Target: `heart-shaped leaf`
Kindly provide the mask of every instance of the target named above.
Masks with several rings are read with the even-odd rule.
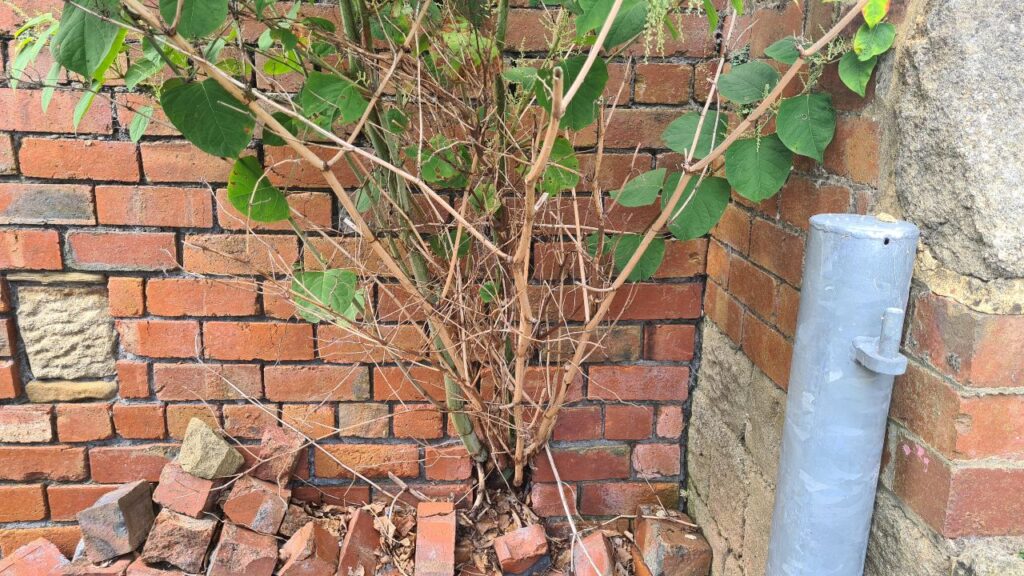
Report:
[[[708,233],[720,220],[730,199],[730,185],[724,178],[712,177],[704,178],[688,203],[683,208],[683,204],[693,191],[698,178],[693,177],[687,185],[680,200],[670,217],[667,227],[674,237],[680,240],[687,240],[700,237]],[[680,173],[673,173],[668,178],[662,198],[662,206],[664,210],[671,194],[679,183]]]
[[[228,0],[183,0],[180,18],[177,23],[176,31],[186,38],[196,38],[206,36],[217,30],[224,22],[228,14]],[[160,0],[160,12],[164,21],[169,25],[174,21],[179,0]]]
[[[299,272],[294,275],[291,288],[296,309],[305,320],[315,323],[325,320],[330,320],[339,316],[351,318],[355,315],[348,314],[355,300],[357,276],[352,270],[331,269],[323,271],[311,271]]]
[[[853,51],[845,53],[840,60],[838,67],[838,71],[840,78],[847,87],[852,91],[864,98],[866,90],[877,61],[877,57],[873,57],[867,60],[861,60]]]
[[[779,106],[777,118],[777,134],[784,144],[795,153],[822,161],[824,152],[833,138],[835,131],[836,119],[830,95],[821,93],[810,93],[783,100]]]
[[[719,91],[722,96],[737,104],[746,105],[760,101],[776,86],[780,77],[779,73],[771,66],[763,62],[754,61],[737,66],[721,76],[719,82]]]
[[[681,154],[685,154],[694,145],[694,139],[700,118],[700,112],[689,112],[679,117],[666,128],[662,135],[662,139],[669,148]],[[713,147],[721,143],[724,138],[727,126],[727,121],[724,114],[718,114],[714,111],[709,111],[709,113],[701,126],[701,134],[698,140],[693,157],[697,159],[703,158],[709,154]]]
[[[729,183],[740,195],[754,202],[759,202],[776,194],[786,182],[793,164],[793,154],[776,135],[764,136],[765,137],[736,140],[725,152],[726,175]]]
[[[642,174],[634,178],[625,184],[621,190],[610,193],[614,200],[619,204],[626,207],[637,207],[650,205],[655,200],[662,189],[662,185],[665,179],[666,169],[660,168]]]
[[[164,83],[160,92],[160,104],[172,124],[192,143],[205,152],[216,156],[236,158],[250,141],[255,121],[244,105],[233,97],[212,78],[199,82],[188,82],[180,78],[172,78]]]
[[[655,237],[645,250],[635,266],[628,275],[627,280],[633,282],[642,281],[650,278],[656,273],[663,260],[665,252],[665,240],[661,237]],[[621,272],[639,248],[643,236],[636,234],[626,234],[612,240],[614,245],[613,262],[616,271]]]
[[[281,191],[269,183],[257,158],[253,156],[246,156],[237,159],[229,175],[227,189],[228,200],[234,208],[252,220],[260,222],[271,222],[285,220],[290,216],[290,210],[285,197]]]
[[[854,51],[860,60],[865,61],[873,57],[883,54],[892,47],[896,33],[896,27],[889,23],[881,23],[872,28],[866,25],[861,26],[855,36],[853,45]]]

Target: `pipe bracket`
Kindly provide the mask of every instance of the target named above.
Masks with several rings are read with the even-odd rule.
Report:
[[[878,344],[880,339],[876,337],[856,337],[853,341],[855,360],[864,367],[876,373],[895,376],[905,373],[907,366],[907,359],[904,355],[897,353],[891,357],[882,356],[879,352]]]

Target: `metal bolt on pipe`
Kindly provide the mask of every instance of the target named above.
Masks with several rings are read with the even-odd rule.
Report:
[[[885,222],[870,216],[827,214],[811,217],[789,386],[766,576],[862,576],[894,376],[905,372],[907,359],[898,352],[919,231],[908,222]]]

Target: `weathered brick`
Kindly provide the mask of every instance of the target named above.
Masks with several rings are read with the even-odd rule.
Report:
[[[612,440],[637,440],[650,438],[654,416],[652,407],[635,405],[607,405],[605,409],[605,438]]]
[[[339,403],[338,408],[338,436],[345,437],[380,438],[386,437],[389,432],[389,412],[387,404],[379,403]]]
[[[663,438],[680,438],[684,425],[684,417],[682,408],[679,406],[658,406],[656,425],[656,436]]]
[[[84,480],[87,476],[85,464],[85,449],[62,445],[36,446],[26,447],[0,446],[0,460],[6,464],[0,468],[0,479],[22,482],[43,479],[55,481],[69,481]]]
[[[58,232],[54,230],[21,229],[0,230],[0,269],[17,269],[58,270],[62,269],[62,257],[60,248]]]
[[[292,216],[302,229],[310,230],[321,229],[328,229],[332,227],[332,200],[330,194],[317,192],[303,192],[286,195],[287,201],[292,211]],[[229,230],[292,230],[289,222],[260,222],[248,219],[228,202],[226,189],[218,189],[217,194],[217,218],[222,228]]]
[[[0,137],[0,174],[7,175],[16,173],[17,169],[12,137],[8,134],[2,134]]]
[[[562,480],[569,481],[596,480],[626,478],[630,477],[629,447],[625,445],[578,448],[552,448],[551,453]],[[534,480],[540,482],[550,482],[555,479],[549,463],[545,457],[539,457],[534,464]]]
[[[66,574],[69,563],[67,559],[53,543],[44,538],[40,538],[18,548],[8,550],[0,562],[0,574],[7,576],[16,576],[42,574]]]
[[[729,204],[718,223],[711,231],[711,236],[730,246],[744,255],[749,251],[752,217],[734,204]]]
[[[590,370],[590,376],[588,386],[588,397],[592,399],[619,400],[648,400],[681,401],[686,399],[690,372],[688,367],[664,366],[593,366]]]
[[[85,442],[103,440],[114,436],[110,418],[110,406],[106,403],[88,403],[86,404],[59,404],[56,409],[58,438],[62,442]]]
[[[9,443],[24,443],[47,442],[53,440],[53,432],[51,424],[52,406],[46,405],[9,405],[0,407],[0,442]]]
[[[170,233],[124,232],[89,232],[71,231],[67,236],[69,265],[75,268],[85,270],[108,271],[134,270],[145,271],[167,270],[177,267],[177,248],[175,242],[175,235]]]
[[[28,484],[24,485],[18,485],[0,486],[0,501],[5,503],[0,508],[0,522],[21,522],[42,520],[46,518],[47,511],[44,488],[43,484]]]
[[[584,406],[582,407],[565,407],[560,410],[553,434],[554,440],[596,440],[602,438],[602,418],[600,406]]]
[[[804,246],[804,242],[802,237],[784,230],[776,224],[762,219],[755,219],[753,225],[751,234],[750,257],[752,261],[768,270],[794,286],[799,286],[801,281]]]
[[[393,422],[392,427],[395,438],[430,439],[442,437],[442,416],[432,404],[403,404],[394,406]]]
[[[139,173],[134,144],[127,142],[84,140],[25,138],[22,142],[19,152],[19,162],[23,175],[44,178],[123,181],[132,182],[139,180]]]
[[[312,327],[307,324],[292,324],[269,322],[254,323],[246,322],[207,322],[204,326],[204,335],[206,343],[205,355],[210,358],[226,360],[307,360],[313,358],[313,338]]]
[[[113,405],[113,421],[118,435],[127,439],[162,439],[166,436],[163,404],[132,404],[118,403]]]
[[[67,184],[46,184],[0,183],[0,224],[94,225],[96,221],[93,211],[93,203],[92,194],[88,186]]]
[[[319,169],[308,162],[300,158],[296,152],[288,146],[279,146],[275,147],[265,147],[265,164],[271,168],[269,179],[272,184],[279,186],[301,188],[324,188],[328,186]],[[338,162],[332,167],[332,171],[343,186],[350,188],[358,185],[359,180],[346,162]],[[337,149],[314,145],[310,148],[320,159],[329,160],[337,153]]]
[[[647,326],[644,345],[644,357],[650,360],[661,361],[688,362],[694,358],[695,326],[691,325],[657,324]]]
[[[336,427],[336,411],[334,405],[306,404],[285,404],[282,408],[282,420],[287,424],[295,428],[304,435],[314,439],[318,439],[333,435],[337,432]]]
[[[444,386],[442,373],[438,370],[431,368],[416,366],[404,371],[398,368],[388,367],[374,368],[374,400],[422,401],[426,399],[412,382],[409,377],[431,397],[437,400],[444,400]]]
[[[368,400],[370,394],[368,369],[361,366],[319,366],[267,366],[264,371],[266,398],[273,401],[307,401],[311,402],[361,400]]]
[[[415,477],[419,475],[419,451],[416,445],[402,444],[376,445],[370,444],[329,444],[321,446],[327,452],[349,467],[370,478],[386,477],[389,471],[400,477]],[[352,474],[318,449],[314,457],[314,463],[318,476],[324,478],[353,478]]]
[[[670,509],[677,508],[679,500],[679,487],[677,483],[625,482],[610,483],[606,482],[587,483],[582,489],[580,505],[580,513],[590,515],[609,515],[618,514],[625,510],[632,510],[642,504],[654,504],[663,506]]]
[[[788,386],[791,359],[792,355],[792,344],[788,341],[778,332],[760,320],[747,314],[744,319],[742,349],[747,356],[778,385],[784,389]]]
[[[195,419],[203,422],[213,429],[221,429],[220,418],[221,406],[216,404],[200,403],[193,404],[175,403],[167,406],[165,410],[165,417],[168,434],[172,439],[181,440],[186,436],[189,425]]]
[[[778,196],[780,204],[780,215],[781,219],[796,227],[807,230],[809,225],[809,218],[815,214],[824,213],[844,213],[850,211],[851,195],[850,190],[842,186],[818,184],[806,178],[794,175],[787,182]]]
[[[36,528],[16,528],[0,529],[0,552],[6,557],[20,547],[40,538],[44,538],[56,545],[60,552],[66,556],[71,556],[76,548],[77,543],[80,539],[81,533],[78,526],[45,526]]]
[[[198,356],[200,350],[199,323],[191,320],[144,320],[122,319],[115,322],[122,346],[129,352],[136,355],[158,358],[186,358]]]
[[[229,436],[242,439],[259,439],[265,430],[278,425],[276,418],[276,408],[272,405],[259,406],[246,404],[223,404],[224,430]]]
[[[634,449],[632,457],[632,465],[639,478],[671,477],[680,474],[680,446],[676,444],[638,444]]]
[[[190,235],[185,238],[183,253],[183,263],[186,271],[199,274],[240,275],[272,275],[290,272],[292,264],[298,260],[297,240],[294,236],[272,235]]]
[[[531,492],[531,506],[535,513],[543,517],[566,516],[565,510],[558,492],[558,487],[552,483],[546,483],[534,482]],[[570,513],[575,514],[579,513],[576,505],[578,490],[576,484],[572,483],[562,483],[561,489]]]
[[[126,277],[110,277],[108,281],[108,292],[111,316],[118,317],[134,317],[141,316],[144,311],[143,282],[142,278]]]
[[[774,310],[777,281],[770,275],[741,258],[735,258],[730,265],[729,292],[758,315],[763,318],[771,318]]]
[[[13,318],[0,319],[0,356],[7,357],[16,356],[16,351],[18,334],[15,326],[15,322]]]
[[[147,180],[151,182],[226,182],[232,165],[229,161],[203,152],[188,142],[145,142],[140,145],[143,169]]]
[[[417,505],[417,523],[419,527],[416,537],[415,576],[443,576],[454,573],[455,565],[455,543],[456,521],[453,504],[449,502],[422,502]]]
[[[635,98],[636,102],[652,104],[683,104],[689,101],[691,84],[693,77],[693,69],[690,64],[682,63],[638,63],[636,67]]]
[[[51,521],[65,521],[74,520],[77,513],[91,506],[104,494],[118,487],[114,485],[86,484],[74,484],[68,485],[50,484],[46,489]]]
[[[879,126],[877,122],[864,116],[859,115],[851,117],[839,117],[832,145],[826,148],[824,158],[824,166],[829,172],[846,177],[861,184],[876,185],[879,177]]]
[[[16,398],[21,394],[22,388],[17,366],[12,360],[0,361],[0,399],[11,399]]]
[[[128,226],[153,226],[166,227],[209,228],[213,225],[211,195],[207,189],[157,186],[97,186],[95,191],[97,216],[101,224]]]
[[[716,323],[730,339],[739,344],[741,340],[744,312],[739,302],[717,284],[713,282],[708,282],[705,300],[705,310],[707,318]]]
[[[166,444],[150,444],[137,446],[116,446],[94,447],[89,450],[89,465],[94,481],[104,483],[120,483],[143,479],[153,482],[158,481],[161,471],[165,464],[171,460],[174,454],[174,446]]]
[[[86,134],[109,134],[112,129],[112,118],[110,108],[100,101],[96,101],[79,121],[76,128],[73,122],[75,108],[85,91],[57,89],[52,93],[47,110],[43,111],[41,90],[2,88],[0,92],[0,108],[7,111],[0,120],[0,130],[20,132],[56,132]]]
[[[117,378],[120,398],[145,398],[150,396],[149,382],[148,364],[144,362],[138,362],[123,360],[119,360],[116,364]]]
[[[318,328],[318,356],[328,362],[349,364],[362,362],[371,363],[380,363],[394,361],[393,357],[386,348],[353,335],[351,332],[332,325],[325,325]],[[389,344],[390,348],[399,351],[408,358],[419,358],[426,343],[421,330],[417,326],[407,325],[380,326],[380,334],[383,341]]]
[[[146,298],[150,313],[161,316],[247,316],[257,313],[257,286],[254,281],[246,280],[178,278],[155,278],[148,281],[146,285]]]

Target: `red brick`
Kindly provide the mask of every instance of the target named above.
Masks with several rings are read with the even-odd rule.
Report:
[[[786,284],[779,284],[778,291],[775,301],[775,309],[773,318],[776,326],[784,335],[791,338],[795,335],[800,301],[800,292]]]
[[[976,312],[952,300],[927,292],[915,300],[909,331],[908,345],[912,351],[927,358],[934,367],[965,385],[973,387],[1014,387],[1024,385],[1024,367],[1019,360],[1024,354],[1024,315],[993,315]]]
[[[758,315],[763,318],[771,318],[774,311],[776,287],[776,280],[766,273],[741,258],[735,258],[730,265],[730,273],[729,292]]]
[[[56,574],[63,574],[70,573],[68,560],[53,543],[44,538],[39,538],[16,549],[9,549],[0,562],[0,573],[9,576]]]
[[[730,267],[730,256],[725,246],[716,240],[711,240],[708,245],[707,264],[707,274],[709,278],[714,280],[723,286],[727,286]]]
[[[139,446],[123,446],[94,447],[89,450],[89,463],[94,481],[105,483],[122,483],[143,479],[153,482],[158,481],[161,469],[174,456],[173,445],[163,444],[150,444]]]
[[[5,503],[0,509],[0,522],[18,522],[42,520],[46,518],[47,510],[43,484],[29,484],[27,485],[18,485],[0,486],[0,501]]]
[[[695,325],[674,325],[658,324],[646,326],[644,357],[650,360],[661,361],[686,362],[692,360],[694,353]]]
[[[625,405],[607,405],[605,409],[605,438],[612,440],[638,440],[650,437],[653,418],[653,408],[647,406]]]
[[[850,211],[851,205],[851,193],[848,188],[841,186],[818,184],[803,177],[793,175],[788,181],[778,196],[780,204],[780,215],[781,219],[792,225],[805,230],[809,228],[809,218],[814,215],[822,213],[845,213]]]
[[[265,534],[275,534],[280,526],[288,506],[290,491],[270,483],[259,480],[244,474],[235,482],[227,499],[223,505],[223,510],[227,518],[237,524]]]
[[[259,439],[267,428],[277,426],[276,409],[275,405],[268,405],[258,406],[246,404],[223,404],[224,429],[229,436],[242,439]]]
[[[57,427],[59,440],[63,442],[87,442],[107,439],[113,436],[113,431],[110,419],[109,407],[108,403],[89,403],[85,404],[57,404]]]
[[[292,212],[292,216],[303,230],[332,229],[332,197],[326,193],[314,192],[291,193],[286,197]],[[228,202],[226,189],[218,189],[217,194],[217,218],[222,228],[228,230],[292,230],[291,226],[287,221],[271,223],[248,220]]]
[[[679,116],[678,110],[657,108],[631,109],[619,108],[608,119],[608,123],[605,134],[605,145],[610,148],[623,148],[632,149],[638,145],[643,148],[661,148],[665,146],[661,136],[667,126]],[[592,125],[580,133],[582,141],[577,141],[577,145],[584,146],[592,145],[593,139],[591,135],[595,127]]]
[[[298,259],[297,239],[291,235],[232,235],[190,235],[185,238],[183,253],[183,263],[186,271],[199,274],[242,275],[272,275],[290,272],[292,266]]]
[[[690,88],[693,77],[693,69],[691,65],[683,63],[638,63],[636,67],[635,94],[635,100],[640,103],[657,104],[684,104],[688,102],[690,97]]]
[[[855,182],[872,186],[877,185],[879,174],[879,127],[877,122],[861,115],[851,117],[841,117],[837,120],[835,135],[831,145],[825,150],[824,165],[829,172],[849,178]]]
[[[6,464],[0,468],[0,479],[22,482],[43,479],[55,481],[72,481],[85,479],[87,475],[85,465],[85,448],[60,445],[52,446],[30,446],[24,447],[0,446],[0,460]]]
[[[265,147],[265,162],[270,171],[269,179],[271,183],[278,186],[304,188],[324,188],[329,187],[319,168],[301,159],[294,150],[287,146],[279,147]],[[342,161],[335,164],[332,170],[340,183],[345,187],[350,188],[359,185],[359,180],[346,162]],[[337,149],[313,145],[311,149],[320,159],[329,160],[337,153]]]
[[[150,279],[146,285],[146,298],[150,313],[161,316],[246,316],[256,314],[258,289],[254,281],[246,280],[176,278]]]
[[[673,509],[677,507],[679,499],[679,483],[624,482],[608,483],[599,482],[586,484],[582,490],[580,506],[580,513],[587,515],[614,515],[627,513],[642,504],[659,504],[669,509]]]
[[[221,429],[220,418],[221,406],[216,404],[181,404],[175,403],[167,405],[165,412],[165,416],[168,435],[173,439],[180,440],[184,438],[186,431],[191,420],[196,419],[202,420],[215,430]]]
[[[335,406],[327,404],[323,405],[315,404],[285,404],[282,409],[282,420],[287,424],[296,428],[303,434],[311,438],[318,439],[336,434],[337,430],[336,423],[337,419]],[[318,465],[318,475],[322,475]]]
[[[48,12],[58,18],[64,3],[57,0],[25,0],[16,6],[0,4],[0,31],[7,32],[13,32],[28,19]]]
[[[0,108],[7,111],[0,120],[0,130],[19,132],[58,132],[84,134],[110,134],[112,127],[112,118],[110,110],[103,98],[97,98],[76,127],[73,122],[74,111],[85,91],[57,89],[52,93],[47,111],[43,111],[41,90],[2,88],[0,92]]]
[[[676,444],[638,444],[634,449],[632,457],[633,467],[639,478],[649,478],[679,476],[680,471],[680,446]]]
[[[146,179],[151,182],[225,182],[233,164],[227,160],[207,154],[187,142],[147,142],[141,144],[141,156]]]
[[[682,408],[678,406],[660,406],[657,413],[656,428],[656,436],[663,438],[669,438],[676,439],[680,437],[682,433],[684,425],[684,417]]]
[[[113,317],[135,317],[140,316],[144,313],[143,279],[130,277],[109,277],[108,282],[108,292],[110,312]]]
[[[393,423],[393,435],[398,438],[408,438],[421,440],[439,438],[443,435],[441,415],[432,404],[404,404],[394,406]]]
[[[746,16],[737,23],[739,29],[743,29],[744,25],[752,21],[753,25],[750,32],[749,41],[751,45],[751,55],[755,57],[762,57],[765,49],[780,38],[788,36],[801,36],[803,29],[804,14],[802,5],[786,3],[782,10],[763,8]]]
[[[802,237],[782,229],[776,224],[756,218],[753,225],[751,237],[750,254],[751,260],[795,286],[799,286],[801,281],[804,246],[804,242]]]
[[[739,302],[714,282],[708,282],[705,304],[706,317],[716,324],[734,343],[739,344],[742,338],[743,310]]]
[[[20,377],[17,366],[13,361],[0,361],[0,399],[13,399],[18,397],[22,392]]]
[[[213,225],[211,193],[206,189],[156,186],[97,186],[95,191],[97,215],[101,224],[128,226],[143,226],[209,228]]]
[[[653,277],[658,278],[680,278],[696,276],[704,273],[706,268],[707,240],[702,238],[687,241],[667,240],[666,245],[665,256],[661,265]]]
[[[10,285],[2,278],[0,278],[0,312],[7,312],[11,310]]]
[[[427,480],[452,481],[466,480],[471,476],[473,469],[472,462],[464,446],[459,444],[453,446],[441,448],[428,446],[425,450],[424,467]]]
[[[307,324],[292,324],[272,322],[207,322],[204,326],[204,337],[206,344],[205,355],[210,358],[226,360],[308,360],[313,358],[313,338],[312,327]]]
[[[0,442],[9,443],[24,443],[47,442],[53,440],[53,432],[51,424],[53,409],[51,405],[26,405],[14,405],[0,406]]]
[[[163,439],[166,435],[164,417],[164,404],[130,404],[118,403],[113,405],[113,420],[118,435],[127,439]]]
[[[200,350],[199,323],[191,320],[145,320],[123,319],[116,322],[122,345],[130,354],[158,358],[188,358],[197,356]]]
[[[747,315],[744,319],[742,349],[750,359],[778,385],[784,389],[788,386],[792,349],[792,344],[785,339],[781,334],[753,316]]]
[[[104,271],[115,270],[133,270],[148,271],[167,270],[177,267],[177,248],[175,242],[175,235],[170,233],[122,232],[84,232],[72,231],[67,234],[69,264],[76,269]]]
[[[153,493],[154,502],[172,511],[196,518],[202,517],[205,511],[209,510],[217,494],[218,482],[197,477],[185,472],[177,462],[171,462],[164,466],[159,477],[159,482]]]
[[[17,229],[0,230],[0,269],[17,269],[60,270],[63,266],[58,234],[55,230]]]
[[[555,484],[534,482],[531,492],[531,508],[534,512],[543,517],[550,517],[565,516],[565,510],[558,493],[558,489]],[[576,505],[578,488],[574,483],[562,484],[561,489],[571,514],[578,514]]]
[[[666,320],[696,318],[700,316],[702,283],[685,283],[683,284],[630,284],[619,291],[614,298],[610,314],[622,320]],[[581,308],[572,317],[576,320],[585,319]]]
[[[119,121],[122,126],[129,126],[138,111],[145,106],[151,107],[150,122],[145,132],[145,136],[180,136],[180,132],[171,124],[165,113],[161,109],[157,100],[147,94],[141,93],[117,93],[114,97]],[[140,55],[133,51],[134,46],[129,46],[129,58],[133,61]]]
[[[123,181],[132,182],[139,180],[139,173],[135,145],[128,142],[85,140],[25,138],[22,142],[19,154],[19,161],[22,173],[26,176],[44,178]]]
[[[40,538],[44,538],[55,544],[61,553],[67,557],[71,557],[82,534],[77,526],[48,526],[36,528],[14,528],[0,529],[0,552],[6,557],[20,547]]]
[[[266,398],[273,401],[307,401],[312,402],[362,400],[370,399],[368,368],[357,366],[335,366],[319,365],[317,366],[267,366],[264,370]]]
[[[10,357],[15,355],[17,343],[17,330],[15,326],[15,322],[13,318],[0,319],[0,356]]]
[[[530,569],[547,555],[548,551],[547,535],[542,524],[531,524],[531,525],[513,530],[495,539],[494,546],[500,565],[504,573],[523,573]]]
[[[386,367],[374,368],[374,400],[422,401],[426,399],[406,377],[406,373],[411,376],[413,380],[433,398],[440,401],[444,400],[444,390],[443,377],[440,371],[432,368],[413,366],[404,371],[400,368]]]
[[[610,542],[603,531],[598,530],[582,538],[572,549],[573,565],[572,572],[579,576],[602,576],[614,574],[616,565],[614,552]]]
[[[596,440],[602,437],[602,419],[600,406],[585,406],[583,407],[566,407],[561,409],[558,414],[558,418],[553,433],[554,440]]]
[[[333,325],[323,325],[318,328],[318,356],[327,362],[340,363],[378,363],[395,361],[395,357],[384,347],[354,336],[350,332]],[[396,326],[380,326],[381,339],[388,344],[390,349],[403,352],[406,358],[417,358],[422,356],[421,352],[426,345],[422,331],[415,325],[398,325]]]
[[[731,203],[726,208],[720,221],[711,231],[711,236],[723,242],[743,254],[747,253],[750,245],[751,225],[752,218],[748,213]]]
[[[50,484],[46,490],[50,513],[50,519],[54,521],[65,521],[74,520],[77,513],[91,506],[103,495],[119,486],[113,485],[87,484],[59,485]]]
[[[452,502],[420,502],[417,506],[417,522],[418,528],[416,538],[415,563],[415,576],[442,576],[454,574],[455,566],[455,547],[456,517]]]
[[[327,444],[315,452],[314,463],[318,478],[353,478],[352,473],[338,464],[331,458],[324,454],[323,450],[363,475],[370,478],[386,477],[389,471],[400,477],[417,477],[419,473],[419,451],[416,445],[400,444],[377,445],[373,444]]]
[[[0,174],[7,175],[17,173],[16,164],[12,138],[7,133],[0,136]]]
[[[65,184],[29,184],[17,182],[13,183],[0,183],[0,224],[34,224],[55,225],[59,224],[80,225],[94,225],[96,221],[93,212],[92,192],[88,186]]]
[[[588,398],[593,399],[618,400],[650,400],[681,401],[686,399],[688,392],[689,368],[669,366],[594,366],[590,368],[588,387]]]
[[[551,452],[555,465],[562,480],[569,481],[629,478],[629,447],[624,445],[607,446],[582,448],[553,448]],[[533,479],[538,482],[554,482],[554,475],[547,458],[543,456],[535,458]]]
[[[124,360],[119,360],[116,365],[119,388],[119,396],[122,398],[145,398],[150,395],[148,369],[148,364],[143,362],[136,362]]]
[[[293,491],[293,499],[298,501],[319,504],[346,505],[361,505],[371,502],[369,488],[366,486],[354,485],[350,483],[346,483],[339,486],[329,486],[297,485]]]

